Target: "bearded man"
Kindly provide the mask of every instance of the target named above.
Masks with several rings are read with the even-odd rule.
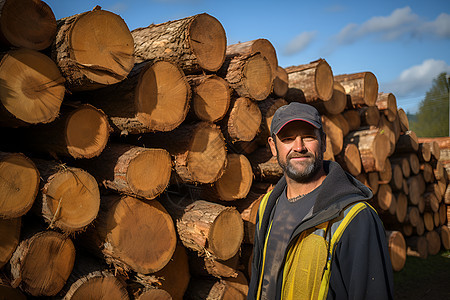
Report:
[[[283,299],[393,299],[393,274],[383,225],[375,210],[367,203],[373,196],[371,190],[342,169],[336,162],[323,160],[323,154],[326,149],[326,136],[323,130],[320,116],[316,109],[310,105],[294,102],[280,108],[275,112],[270,129],[271,135],[268,140],[273,155],[276,156],[284,174],[272,191],[265,195],[261,202],[257,218],[251,276],[248,299],[278,300]]]

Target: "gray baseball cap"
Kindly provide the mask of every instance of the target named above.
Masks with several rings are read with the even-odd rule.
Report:
[[[292,102],[289,104],[278,108],[273,117],[271,124],[270,131],[271,135],[276,134],[288,123],[292,121],[303,121],[308,123],[312,125],[318,129],[322,129],[322,124],[320,115],[314,107],[310,105],[297,102]]]

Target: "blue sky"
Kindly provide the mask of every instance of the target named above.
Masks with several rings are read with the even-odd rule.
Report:
[[[321,57],[327,60],[335,75],[365,71],[372,71],[379,81],[379,91],[393,93],[396,97],[398,106],[411,113],[415,113],[426,92],[431,86],[433,78],[442,72],[450,73],[450,0],[406,1],[401,0],[387,1],[335,1],[331,0],[317,1],[271,1],[261,0],[257,1],[169,0],[100,0],[96,1],[84,0],[71,1],[65,0],[44,0],[52,9],[57,19],[87,11],[98,5],[121,16],[127,24],[130,30],[206,12],[219,20],[226,31],[228,44],[232,44],[262,38],[266,38],[273,44],[277,52],[279,65],[283,67],[308,63]]]

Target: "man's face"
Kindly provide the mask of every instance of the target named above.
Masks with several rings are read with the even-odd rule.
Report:
[[[307,122],[299,121],[292,121],[284,126],[275,137],[275,141],[272,137],[269,137],[269,142],[273,155],[276,156],[279,163],[288,178],[298,182],[309,182],[319,172],[322,167],[323,157],[323,153],[325,150],[325,143],[320,138],[319,130]]]

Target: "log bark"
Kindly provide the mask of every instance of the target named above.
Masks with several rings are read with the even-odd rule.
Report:
[[[324,115],[322,115],[322,121],[323,129],[327,136],[329,136],[332,145],[332,149],[333,155],[337,155],[338,154],[342,151],[344,142],[344,136],[340,123],[336,122],[336,119],[331,119]]]
[[[344,169],[345,170],[354,176],[356,176],[360,174],[362,169],[361,163],[361,159],[359,151],[356,145],[354,144],[345,144],[341,153],[336,156],[335,155],[336,162],[338,162]]]
[[[74,266],[75,254],[75,248],[70,238],[68,238],[57,232],[51,231],[42,231],[34,234],[26,234],[15,251],[10,261],[11,279],[11,284],[14,288],[18,287],[23,291],[34,296],[54,296],[63,288]]]
[[[366,106],[374,106],[376,102],[378,94],[378,82],[376,77],[373,73],[369,72],[363,72],[359,73],[338,75],[333,79],[343,85],[346,91],[346,94],[349,94],[351,98],[351,102],[353,107]]]
[[[158,148],[145,148],[122,144],[109,143],[103,152],[98,158],[81,161],[78,165],[94,176],[98,182],[103,184],[106,188],[114,190],[118,192],[150,200],[155,198],[161,194],[167,188],[170,180],[172,163],[170,155],[166,150]]]
[[[397,118],[397,113],[398,111],[396,99],[395,95],[391,93],[386,93],[380,92],[382,93],[378,93],[378,95],[377,99],[375,103],[376,107],[380,110],[389,121],[392,122]]]
[[[49,228],[58,228],[66,233],[72,233],[84,230],[96,217],[98,213],[100,202],[100,194],[97,182],[92,175],[82,169],[66,166],[53,161],[33,159],[41,175],[40,192],[36,199],[34,208],[32,209],[33,213],[42,216],[45,222],[49,224]]]
[[[3,0],[0,4],[1,9],[0,20],[0,41],[3,45],[21,48],[26,48],[36,50],[44,50],[50,46],[56,34],[56,20],[52,10],[44,1],[36,0]]]
[[[147,27],[134,29],[132,32],[135,50],[134,54],[138,63],[143,61],[163,58],[170,60],[176,63],[182,68],[184,72],[190,74],[200,72],[203,70],[214,72],[218,70],[224,62],[226,49],[226,36],[225,31],[221,24],[217,19],[210,15],[203,13],[181,19],[158,24],[153,24]]]
[[[26,126],[31,124],[46,123],[52,122],[58,115],[65,91],[63,78],[55,63],[48,57],[41,53],[33,50],[23,48],[21,49],[11,50],[0,55],[0,80],[2,83],[0,89],[0,126],[7,127],[13,127]]]
[[[406,239],[407,247],[407,255],[410,256],[418,257],[424,259],[428,258],[428,244],[427,240],[425,236],[413,236]]]
[[[260,101],[266,99],[272,91],[273,80],[273,76],[269,61],[260,52],[246,55],[227,56],[225,61],[218,73],[218,75],[224,78],[229,84],[232,89],[236,92],[239,97],[247,97],[257,101]]]
[[[12,218],[4,220],[5,219],[0,219],[0,269],[8,262],[16,249],[18,245],[20,240],[21,222],[21,218],[20,217],[16,218]]]
[[[91,90],[117,83],[125,79],[134,65],[133,50],[134,52],[133,38],[125,22],[119,15],[103,10],[97,5],[93,10],[61,19],[57,21],[57,31],[56,38],[52,46],[52,57],[59,67],[66,80],[66,87],[72,91]]]
[[[276,97],[281,97],[281,98],[285,97],[288,91],[289,87],[289,83],[288,75],[285,69],[279,66],[278,65],[275,72],[275,76],[273,82],[273,95]]]
[[[156,61],[137,64],[130,73],[126,80],[114,85],[93,92],[77,94],[78,99],[86,101],[103,110],[108,116],[113,125],[115,130],[124,135],[129,134],[160,131],[171,131],[185,120],[188,110],[191,90],[186,78],[181,69],[176,65],[167,61]]]
[[[311,103],[321,101],[319,100],[326,101],[330,100],[333,94],[333,74],[330,65],[323,59],[318,59],[318,60],[302,65],[285,68],[289,78],[289,89],[285,98],[289,102],[296,102]]]
[[[38,193],[40,178],[39,172],[34,163],[24,155],[20,153],[8,153],[0,151],[0,194],[2,195],[0,198],[0,219],[7,219],[19,217],[27,213],[32,206]]]
[[[82,237],[81,244],[96,255],[104,258],[106,262],[113,265],[116,269],[123,270],[127,272],[131,270],[144,274],[152,273],[161,270],[169,261],[174,253],[177,239],[173,220],[158,200],[143,202],[133,197],[116,195],[102,196],[100,211],[95,223],[95,228],[90,228]]]
[[[394,271],[398,271],[402,270],[405,264],[406,260],[406,242],[401,232],[397,231],[386,231],[386,237],[388,242],[388,246],[392,267]]]
[[[228,84],[224,79],[214,75],[189,75],[187,79],[191,87],[193,95],[192,96],[190,111],[190,115],[193,115],[198,120],[210,122],[216,122],[222,119],[226,114],[229,108],[231,99],[231,91]]]

